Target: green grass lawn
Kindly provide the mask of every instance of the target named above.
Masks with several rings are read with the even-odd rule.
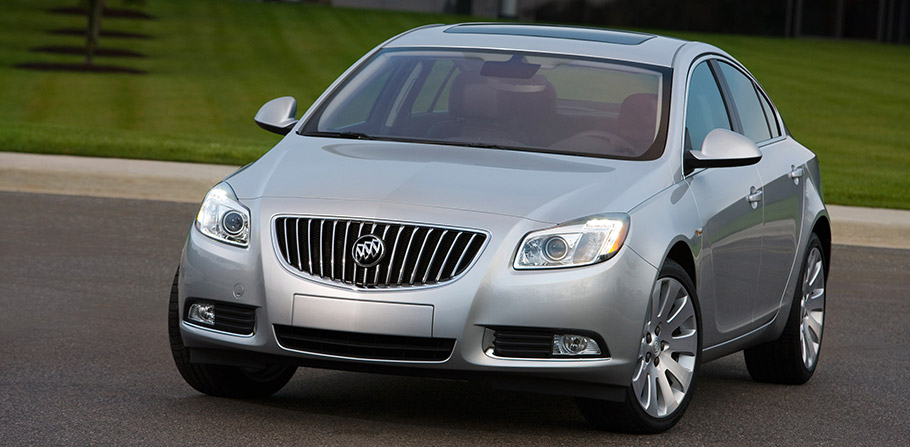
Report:
[[[11,66],[25,62],[79,62],[81,57],[30,52],[31,48],[48,45],[82,45],[82,38],[47,34],[48,29],[84,27],[83,17],[48,14],[46,8],[77,5],[77,0],[5,0],[0,20],[0,150],[240,164],[255,160],[279,139],[259,129],[251,119],[260,105],[276,96],[291,95],[298,99],[301,113],[341,72],[372,47],[399,32],[423,24],[472,20],[464,17],[326,8],[322,6],[228,0],[148,0],[144,11],[158,18],[147,21],[105,18],[102,29],[145,33],[155,37],[149,40],[101,38],[101,47],[123,48],[147,54],[147,59],[98,58],[97,62],[147,70],[147,75],[66,73],[20,70]],[[910,47],[861,42],[787,39],[670,32],[666,34],[710,42],[730,52],[750,68],[775,101],[794,136],[820,156],[828,203],[910,209]]]

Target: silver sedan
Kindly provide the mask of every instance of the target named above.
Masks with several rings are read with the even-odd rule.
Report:
[[[743,350],[750,375],[758,381],[794,384],[806,382],[818,366],[831,240],[816,156],[792,138],[772,101],[745,67],[714,46],[646,34],[587,28],[507,24],[430,25],[403,33],[372,50],[340,77],[298,120],[295,100],[288,96],[267,102],[255,117],[259,126],[285,136],[271,151],[214,187],[205,198],[187,240],[170,298],[169,331],[174,360],[187,383],[205,394],[234,397],[270,395],[285,386],[298,366],[484,380],[498,387],[576,396],[583,414],[594,426],[617,431],[653,433],[671,428],[685,413],[701,363]]]

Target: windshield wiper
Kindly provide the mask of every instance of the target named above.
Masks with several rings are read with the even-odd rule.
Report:
[[[378,137],[359,132],[341,131],[343,132],[329,131],[312,131],[301,134],[305,136],[356,139],[367,140],[377,140],[392,141],[409,142],[427,144],[438,144],[460,146],[465,146],[479,148],[502,149],[510,149],[510,147],[497,144],[478,142],[446,141],[421,139],[397,137]]]
[[[352,132],[346,131],[342,132],[322,131],[315,131],[311,132],[307,132],[302,135],[307,136],[322,137],[339,138],[356,139],[371,140],[375,140],[376,137],[363,133],[357,132]]]
[[[470,147],[482,148],[503,149],[507,149],[507,147],[502,145],[487,143],[471,142],[473,143],[456,143],[460,145],[462,144],[466,145]]]

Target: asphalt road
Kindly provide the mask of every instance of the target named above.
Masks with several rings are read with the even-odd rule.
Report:
[[[910,445],[910,278],[910,251],[836,246],[829,282],[826,330],[819,368],[814,378],[805,386],[775,386],[751,382],[740,354],[703,365],[696,396],[680,424],[667,433],[646,437],[623,436],[590,430],[569,398],[491,390],[485,384],[301,369],[287,387],[270,399],[232,400],[202,396],[184,383],[171,361],[166,332],[167,296],[182,244],[197,207],[193,205],[162,202],[0,192],[0,445],[278,445],[735,445]]]

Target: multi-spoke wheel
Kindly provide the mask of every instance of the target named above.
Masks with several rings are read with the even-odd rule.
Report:
[[[672,427],[682,415],[692,395],[700,354],[699,312],[693,283],[684,269],[671,260],[667,260],[653,288],[643,329],[636,366],[626,393],[626,402],[612,402],[590,399],[579,399],[579,406],[586,419],[595,426],[613,431],[641,433],[656,433]]]
[[[643,334],[637,368],[632,380],[632,388],[639,404],[651,416],[657,418],[671,414],[677,409],[688,392],[692,381],[696,363],[698,338],[694,306],[688,292],[680,281],[670,276],[659,280],[652,295],[650,317]]]
[[[825,276],[822,253],[818,247],[813,247],[810,251],[806,265],[806,272],[803,279],[800,306],[800,314],[801,318],[800,331],[801,357],[806,368],[810,370],[814,368],[817,361],[820,348],[823,329],[825,302]]]
[[[801,280],[795,292],[787,323],[781,336],[776,340],[745,350],[746,363],[750,374],[755,381],[791,384],[801,384],[809,380],[815,371],[818,361],[822,338],[824,321],[826,272],[825,259],[821,243],[816,235],[812,234],[810,238],[801,272]]]

